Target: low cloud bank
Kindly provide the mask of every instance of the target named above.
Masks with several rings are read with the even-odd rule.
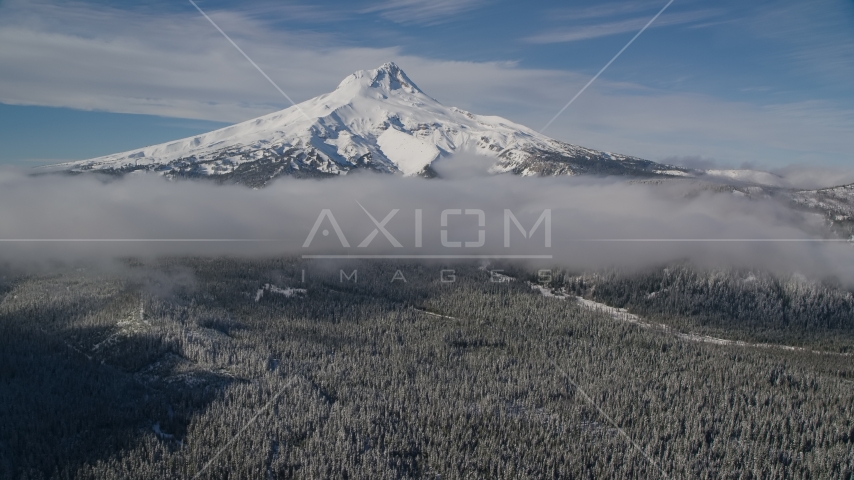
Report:
[[[822,226],[820,217],[796,212],[773,200],[753,200],[720,193],[687,194],[683,185],[635,185],[612,179],[568,178],[521,178],[507,175],[485,176],[475,165],[469,169],[446,170],[449,178],[439,180],[358,174],[332,180],[280,180],[261,190],[196,181],[168,181],[156,175],[132,175],[119,180],[90,176],[28,176],[8,169],[0,174],[0,262],[18,267],[85,260],[166,255],[282,256],[291,255],[505,256],[543,265],[583,269],[615,267],[637,269],[688,259],[704,267],[735,266],[814,276],[833,276],[854,285],[854,249],[846,243],[793,242],[780,240],[807,239]]]
[[[854,173],[850,169],[846,169],[829,167],[817,167],[801,165],[793,165],[785,167],[771,170],[771,172],[785,179],[787,183],[794,188],[809,189],[818,189],[851,184],[854,183]]]
[[[838,167],[797,164],[773,168],[767,165],[759,165],[751,163],[743,163],[738,165],[700,156],[665,157],[664,163],[676,165],[699,170],[747,170],[756,171],[755,180],[759,183],[770,179],[769,185],[789,188],[811,190],[851,184],[854,183],[854,171]],[[748,174],[745,178],[751,178]]]

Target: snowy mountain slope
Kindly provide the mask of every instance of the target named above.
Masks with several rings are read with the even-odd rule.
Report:
[[[842,220],[850,218],[854,218],[854,184],[813,190],[803,190],[795,192],[792,196],[794,200],[798,203],[811,208],[816,208],[832,212],[838,216],[837,220]]]
[[[803,208],[823,215],[833,231],[840,236],[854,240],[854,184],[846,185],[814,190],[802,190],[791,193],[791,201],[794,206]]]
[[[64,171],[120,174],[138,171],[154,171],[170,177],[209,177],[219,181],[261,186],[278,177],[288,175],[301,177],[339,175],[361,168],[406,175],[432,175],[431,163],[461,150],[495,158],[494,173],[510,172],[521,175],[570,175],[585,174],[649,176],[693,176],[699,172],[631,157],[592,150],[557,141],[528,128],[500,117],[475,115],[453,107],[446,107],[420,90],[395,63],[387,63],[376,69],[359,71],[345,78],[333,92],[319,96],[287,109],[205,134],[131,151],[55,166]]]

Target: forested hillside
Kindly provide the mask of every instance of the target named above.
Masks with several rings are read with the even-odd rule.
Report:
[[[848,353],[854,352],[854,294],[836,284],[811,280],[799,275],[777,276],[765,272],[731,269],[703,270],[680,264],[641,273],[623,274],[616,272],[580,275],[558,273],[551,285],[569,294],[584,296],[643,316],[652,322],[662,322],[686,331],[708,333],[747,340],[810,346]]]
[[[854,365],[850,356],[692,342],[542,294],[523,281],[524,271],[512,272],[517,280],[495,283],[488,270],[474,265],[451,266],[381,262],[335,265],[292,260],[173,259],[147,263],[129,262],[121,272],[78,271],[8,278],[0,297],[0,478],[163,478],[853,478],[854,472]],[[649,277],[601,276],[595,286],[574,284],[570,275],[554,277],[566,290],[652,313],[696,318],[694,325],[714,324],[722,329],[743,319],[757,329],[773,324],[767,312],[783,312],[788,326],[800,332],[849,330],[845,292],[833,288],[813,294],[780,284],[789,302],[779,306],[764,286],[772,277],[756,277],[763,286],[730,307],[703,307],[702,296],[725,297],[740,291],[727,279],[680,301],[664,292],[690,293],[705,275],[686,269]],[[442,283],[440,269],[454,268],[455,283]],[[407,281],[391,281],[398,270]]]

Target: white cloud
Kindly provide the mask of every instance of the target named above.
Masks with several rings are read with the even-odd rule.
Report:
[[[367,174],[323,181],[283,179],[260,191],[209,182],[182,181],[181,188],[157,175],[134,175],[108,181],[92,176],[27,176],[0,170],[0,211],[6,239],[223,239],[276,240],[268,242],[7,242],[0,251],[0,264],[25,265],[30,262],[72,261],[89,258],[100,259],[157,255],[229,255],[242,256],[324,254],[403,254],[554,255],[547,263],[582,270],[608,267],[639,268],[688,259],[705,266],[735,266],[820,276],[833,275],[854,285],[854,250],[844,244],[769,242],[601,242],[594,239],[669,238],[722,239],[809,238],[816,220],[769,198],[752,200],[723,193],[696,193],[689,184],[648,186],[591,178],[531,178],[466,175],[440,181]],[[485,244],[480,248],[466,251],[442,246],[442,230],[448,231],[447,239],[478,239],[478,222],[440,224],[442,210],[473,207],[485,211]],[[541,229],[527,241],[517,234],[510,247],[504,247],[503,209],[510,209],[524,225],[531,226],[546,208],[552,211],[552,246],[545,249]],[[330,208],[351,248],[343,248],[336,235],[316,236],[307,249],[303,246],[322,210]],[[364,248],[356,246],[375,229],[375,224],[359,209],[358,202],[377,218],[383,218],[393,209],[400,209],[386,228],[403,246],[396,248],[380,234]],[[415,247],[414,209],[423,209],[423,247]],[[465,161],[464,156],[447,161]]]
[[[262,20],[272,18],[281,19],[285,19],[290,22],[303,22],[319,24],[342,21],[348,19],[354,12],[346,10],[340,6],[336,6],[336,9],[330,9],[327,5],[274,2],[275,3],[245,4],[241,4],[242,11],[256,19]]]
[[[625,1],[606,3],[602,3],[587,7],[580,8],[575,6],[567,8],[561,8],[550,11],[548,15],[549,19],[560,21],[612,17],[646,11],[655,12],[665,4],[657,0],[647,1]]]
[[[793,163],[820,163],[850,166],[854,156],[854,136],[850,135],[852,128],[851,113],[845,113],[824,102],[814,102],[810,104],[759,106],[748,103],[730,102],[703,95],[654,92],[644,95],[636,95],[600,88],[585,93],[546,133],[595,148],[630,153],[655,160],[688,154],[714,158],[725,163],[734,164],[750,163],[758,166],[769,167]],[[827,109],[833,109],[840,122],[835,124],[821,119]]]
[[[454,16],[477,8],[485,4],[484,0],[433,0],[429,1],[419,0],[386,0],[364,10],[365,13],[377,12],[387,19],[400,24],[418,24],[431,25],[453,20]]]
[[[563,27],[525,38],[528,43],[541,44],[571,42],[591,39],[626,33],[637,33],[652,17],[652,13],[648,16],[640,17],[623,20]],[[708,19],[720,13],[714,10],[700,10],[687,12],[668,14],[664,14],[655,21],[650,28],[654,28],[676,25],[686,24]]]
[[[773,9],[767,5],[757,6],[751,14],[743,22],[745,29],[763,39],[770,39],[784,47],[765,61],[792,66],[792,70],[797,72],[810,81],[818,79],[838,85],[846,91],[850,91],[851,78],[854,77],[854,36],[850,35],[854,27],[854,3],[831,0],[815,0],[808,2],[792,2],[782,5],[773,4]]]

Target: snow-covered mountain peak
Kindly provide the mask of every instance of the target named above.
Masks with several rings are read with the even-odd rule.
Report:
[[[370,70],[360,70],[346,77],[338,86],[335,93],[357,97],[380,99],[386,99],[392,97],[398,97],[407,99],[411,102],[420,102],[439,103],[427,95],[393,62],[388,62],[378,68]]]
[[[313,176],[342,175],[356,168],[408,175],[433,175],[432,162],[457,152],[464,151],[495,158],[494,173],[509,172],[524,175],[571,175],[585,173],[604,174],[676,175],[685,173],[674,168],[631,157],[604,153],[559,142],[502,117],[477,115],[452,107],[446,107],[423,92],[396,64],[388,62],[373,70],[360,70],[346,77],[335,90],[280,111],[198,136],[98,158],[60,165],[62,169],[78,172],[97,171],[120,174],[138,171],[152,171],[173,177],[211,177],[219,180],[260,186],[279,176]]]

